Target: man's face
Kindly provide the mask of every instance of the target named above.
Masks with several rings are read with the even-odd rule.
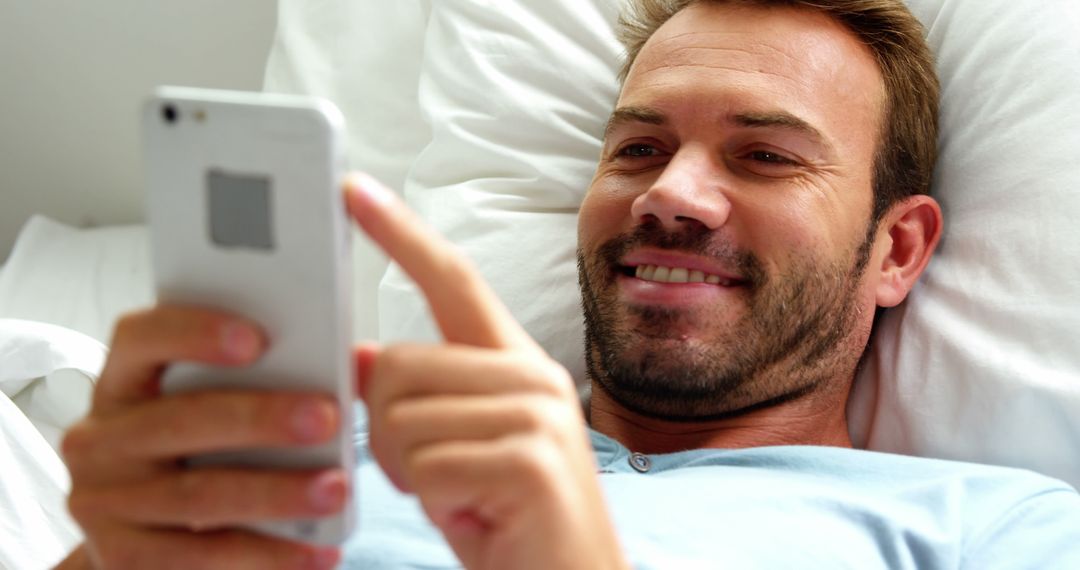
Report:
[[[874,228],[870,226],[872,169],[884,101],[882,78],[872,55],[851,33],[821,13],[798,9],[733,7],[700,3],[683,10],[658,30],[642,50],[628,76],[607,133],[601,161],[579,216],[579,268],[586,315],[587,358],[591,377],[612,398],[632,411],[663,419],[686,420],[720,417],[817,391],[841,373],[849,378],[865,345],[875,307],[871,281],[864,270],[873,257]]]

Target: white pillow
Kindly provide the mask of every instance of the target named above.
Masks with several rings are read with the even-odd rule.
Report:
[[[1027,467],[1080,485],[1080,319],[1080,161],[1080,5],[1076,0],[1043,0],[1034,4],[1004,0],[909,0],[910,7],[926,26],[937,56],[942,88],[940,154],[933,187],[947,217],[944,238],[938,254],[905,306],[888,313],[875,338],[871,357],[857,386],[849,413],[857,442],[879,450]]]
[[[145,226],[115,226],[87,229],[74,228],[41,216],[34,216],[22,228],[11,255],[0,274],[0,318],[14,318],[55,324],[86,334],[101,342],[109,342],[117,316],[125,312],[152,304],[154,297],[151,282],[148,245]]]
[[[944,244],[907,305],[889,312],[877,335],[850,408],[854,440],[875,449],[1030,467],[1080,485],[1080,352],[1070,347],[1080,316],[1072,289],[1080,282],[1077,237],[1071,218],[1080,213],[1080,120],[1075,104],[1080,99],[1078,7],[1072,0],[1047,0],[1035,8],[1006,0],[909,0],[914,12],[926,23],[943,75],[942,146],[935,186],[947,216]],[[403,187],[408,202],[471,256],[525,327],[579,378],[583,378],[581,321],[574,264],[575,212],[599,154],[601,131],[616,97],[615,72],[621,50],[610,29],[621,0],[500,1],[497,8],[482,0],[397,1],[400,11],[424,7],[425,27],[417,112],[430,141],[416,157]],[[380,288],[380,335],[384,340],[436,338],[422,300],[401,272],[390,269]],[[377,18],[352,30],[358,35],[387,33]],[[373,78],[375,67],[338,69],[336,73]],[[343,93],[334,99],[348,112],[357,93]],[[327,62],[297,62],[298,73],[304,65],[326,70]],[[372,57],[400,57],[388,47]],[[389,76],[399,83],[409,69]],[[388,109],[402,113],[399,100]]]
[[[336,102],[344,115],[348,126],[348,157],[350,168],[367,171],[396,190],[401,188],[413,159],[430,140],[430,134],[418,111],[417,92],[429,1],[350,0],[331,4],[306,0],[279,0],[277,33],[268,61],[264,82],[265,91],[319,95]],[[354,280],[354,334],[357,339],[376,338],[378,331],[377,290],[387,264],[385,256],[355,231],[353,244]]]
[[[620,5],[615,1],[550,0],[543,2],[500,2],[497,10],[486,2],[464,1],[437,2],[432,5],[421,72],[420,110],[434,136],[416,159],[404,187],[407,202],[476,261],[481,272],[526,329],[578,378],[584,378],[582,322],[575,264],[577,211],[599,157],[603,126],[618,94],[614,73],[622,51],[611,30]],[[384,340],[438,338],[425,303],[408,277],[395,266],[387,274],[380,289],[380,337]]]

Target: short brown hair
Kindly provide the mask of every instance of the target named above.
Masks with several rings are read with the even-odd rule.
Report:
[[[939,86],[932,55],[924,39],[924,28],[900,0],[632,0],[620,17],[618,31],[627,55],[619,78],[624,81],[641,49],[656,30],[679,11],[698,2],[761,7],[799,7],[821,11],[843,25],[871,49],[883,77],[886,97],[880,138],[873,171],[874,206],[871,219],[875,224],[892,205],[913,194],[929,194],[937,143]]]

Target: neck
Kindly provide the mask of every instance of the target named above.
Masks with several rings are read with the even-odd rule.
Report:
[[[698,422],[670,421],[649,417],[630,411],[619,404],[594,382],[589,408],[591,428],[614,439],[632,451],[651,454],[677,452],[691,449],[722,448],[726,449],[783,445],[811,445],[852,447],[846,419],[846,391],[841,394],[814,394],[727,418]]]

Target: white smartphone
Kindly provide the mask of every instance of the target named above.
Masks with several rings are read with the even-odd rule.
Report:
[[[269,350],[250,368],[231,369],[184,363],[170,365],[162,380],[165,393],[224,387],[284,391],[321,391],[337,398],[342,418],[340,432],[326,445],[292,449],[256,449],[194,457],[189,464],[297,469],[339,467],[353,473],[352,419],[354,388],[351,358],[350,232],[340,190],[344,171],[344,118],[331,102],[309,97],[162,86],[144,105],[142,118],[147,210],[158,302],[222,309],[259,323],[269,338]],[[354,516],[351,499],[342,514],[321,519],[269,521],[251,529],[307,543],[340,544],[352,530]]]

